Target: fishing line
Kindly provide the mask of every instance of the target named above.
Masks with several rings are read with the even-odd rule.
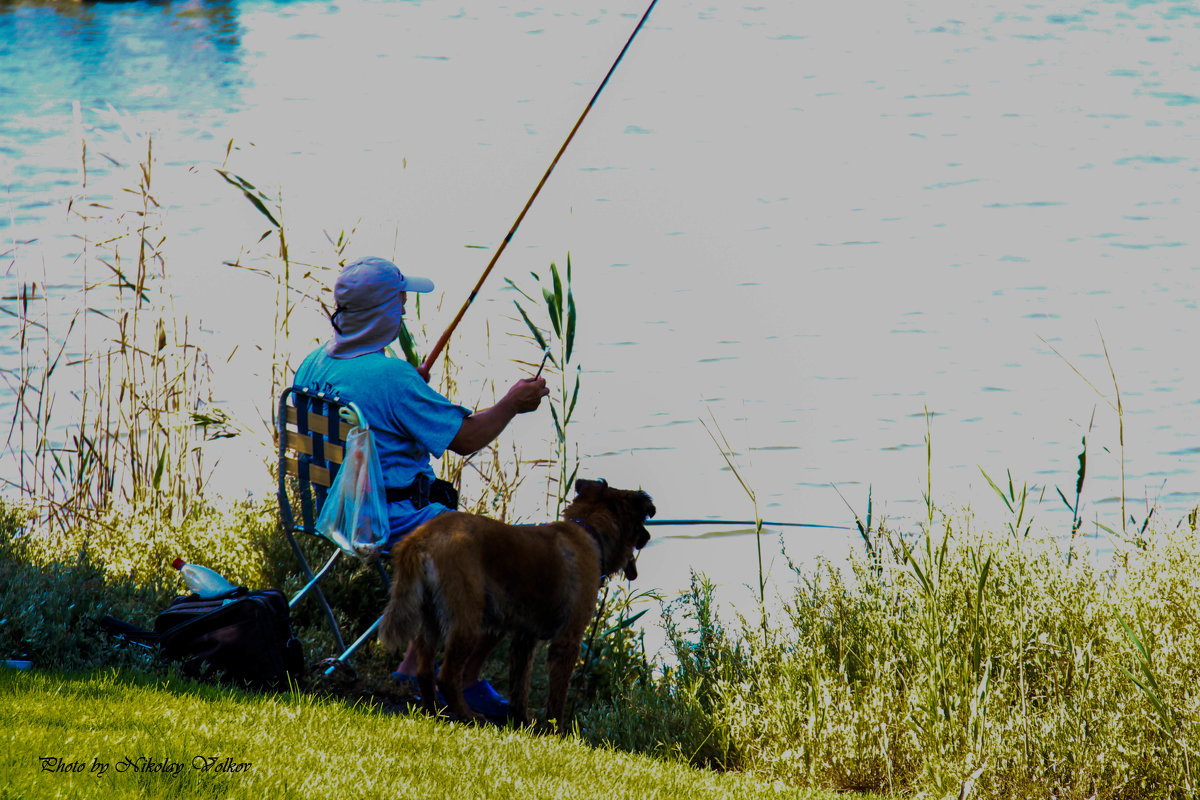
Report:
[[[663,526],[667,525],[678,526],[709,525],[733,525],[756,526],[760,524],[754,520],[721,520],[699,519],[663,520],[646,520],[644,524],[648,526],[656,525]],[[762,527],[790,527],[824,529],[845,530],[856,530],[847,526],[811,523],[800,523],[761,521]]]

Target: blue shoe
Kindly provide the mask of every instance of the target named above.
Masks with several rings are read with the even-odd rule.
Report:
[[[481,680],[463,690],[463,696],[468,706],[474,711],[485,716],[503,718],[509,715],[509,702],[496,691],[487,680]]]
[[[398,686],[409,689],[419,700],[421,697],[419,682],[416,676],[403,673],[397,671],[391,674],[391,680]],[[446,702],[441,692],[436,690],[436,701],[438,705],[445,706]]]

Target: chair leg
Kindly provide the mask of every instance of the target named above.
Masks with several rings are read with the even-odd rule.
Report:
[[[337,649],[341,650],[345,649],[345,643],[332,610],[321,589],[317,584],[343,553],[337,549],[318,573],[314,574],[294,536],[289,531],[285,529],[289,542],[300,565],[302,573],[308,582],[289,602],[289,607],[293,606],[312,589],[316,589],[315,594],[325,615],[327,624],[333,636]]]
[[[317,584],[338,560],[343,552],[339,550],[334,553],[320,570],[312,576],[308,583],[303,587],[293,596],[289,602],[289,607],[295,606],[309,591],[317,586]]]
[[[347,648],[335,659],[334,658],[325,672],[325,676],[330,676],[368,639],[377,632],[382,620],[382,614],[358,639]]]
[[[368,639],[376,633],[382,622],[382,614],[357,640],[347,647],[339,643],[339,647],[344,648],[340,655],[330,661],[324,674],[328,677],[344,665],[352,654]],[[385,590],[390,587],[390,579],[383,559],[376,559],[375,564]],[[340,550],[333,556],[334,560],[341,554]],[[321,575],[328,568],[329,564],[321,570]],[[315,584],[320,574],[311,582]]]

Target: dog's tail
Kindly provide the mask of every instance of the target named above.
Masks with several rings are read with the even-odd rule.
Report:
[[[378,634],[381,644],[390,651],[401,651],[420,631],[422,607],[425,593],[425,578],[421,554],[414,548],[400,548],[394,563],[394,571],[389,602],[384,611]]]

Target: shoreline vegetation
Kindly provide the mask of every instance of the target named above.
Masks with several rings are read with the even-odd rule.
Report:
[[[1085,436],[1075,494],[1058,493],[1073,514],[1070,530],[1043,535],[1032,524],[1041,497],[985,474],[1006,517],[982,519],[974,509],[942,509],[927,477],[924,520],[900,531],[873,517],[870,493],[863,518],[853,512],[862,541],[846,565],[792,563],[789,586],[759,580],[757,608],[723,609],[704,574],[676,599],[607,586],[569,696],[575,731],[564,744],[507,729],[478,731],[504,740],[496,786],[520,773],[531,748],[579,750],[580,744],[745,775],[766,796],[779,789],[963,798],[1184,798],[1200,791],[1200,591],[1196,509],[1180,521],[1147,518],[1108,532],[1115,551],[1102,564],[1089,556],[1079,532],[1087,450]],[[237,584],[297,589],[273,499],[232,501],[206,494],[205,443],[247,432],[244,422],[228,417],[214,393],[207,358],[171,302],[171,277],[152,181],[155,150],[146,136],[144,158],[127,189],[102,203],[87,196],[87,180],[68,210],[82,231],[83,302],[65,331],[55,330],[46,281],[26,283],[11,301],[18,324],[20,362],[2,373],[17,395],[4,458],[18,467],[0,505],[0,658],[33,660],[36,674],[0,675],[0,693],[21,698],[23,680],[32,696],[89,696],[98,683],[117,696],[167,680],[166,701],[181,714],[231,691],[231,727],[288,725],[286,709],[372,709],[363,728],[420,726],[423,739],[463,728],[373,712],[404,705],[388,680],[388,656],[373,642],[364,647],[354,681],[315,679],[289,695],[252,697],[245,712],[235,690],[186,687],[146,650],[114,647],[93,632],[90,620],[106,613],[146,625],[180,588],[164,566],[177,556],[213,567]],[[533,473],[547,475],[546,506],[558,504],[578,461],[566,426],[580,389],[570,350],[576,322],[569,282],[553,268],[541,287],[550,325],[535,320],[536,290],[519,311],[532,339],[547,333],[560,388],[549,457],[534,461],[494,448],[471,462],[447,461],[442,472],[464,485],[464,508],[504,518],[517,486]],[[289,322],[300,300],[317,297],[323,276],[291,263],[282,204],[222,164],[220,175],[268,223],[252,261],[276,287],[272,370],[252,392],[273,399],[289,376]],[[332,601],[345,615],[371,622],[385,601],[371,573],[348,566],[336,575]],[[321,620],[303,604],[293,619],[310,658],[330,650]],[[703,792],[662,773],[640,785],[639,795]],[[647,653],[641,628],[656,611],[666,636],[664,653]],[[735,454],[714,420],[713,442],[753,504],[755,494],[738,473]],[[33,754],[26,748],[0,762],[27,787]],[[96,712],[95,725],[140,733],[144,721]],[[286,740],[298,755],[319,745],[299,733]],[[349,243],[346,232],[329,239],[335,264]],[[455,368],[446,361],[442,389],[453,397]],[[457,762],[463,774],[477,768],[468,746]],[[770,545],[757,525],[753,558]],[[270,782],[269,797],[303,792]],[[535,675],[534,705],[545,690],[545,674]],[[931,427],[926,437],[927,468],[935,455]],[[599,769],[589,754],[573,770]],[[263,485],[274,482],[264,454]],[[162,741],[182,730],[166,726]]]

